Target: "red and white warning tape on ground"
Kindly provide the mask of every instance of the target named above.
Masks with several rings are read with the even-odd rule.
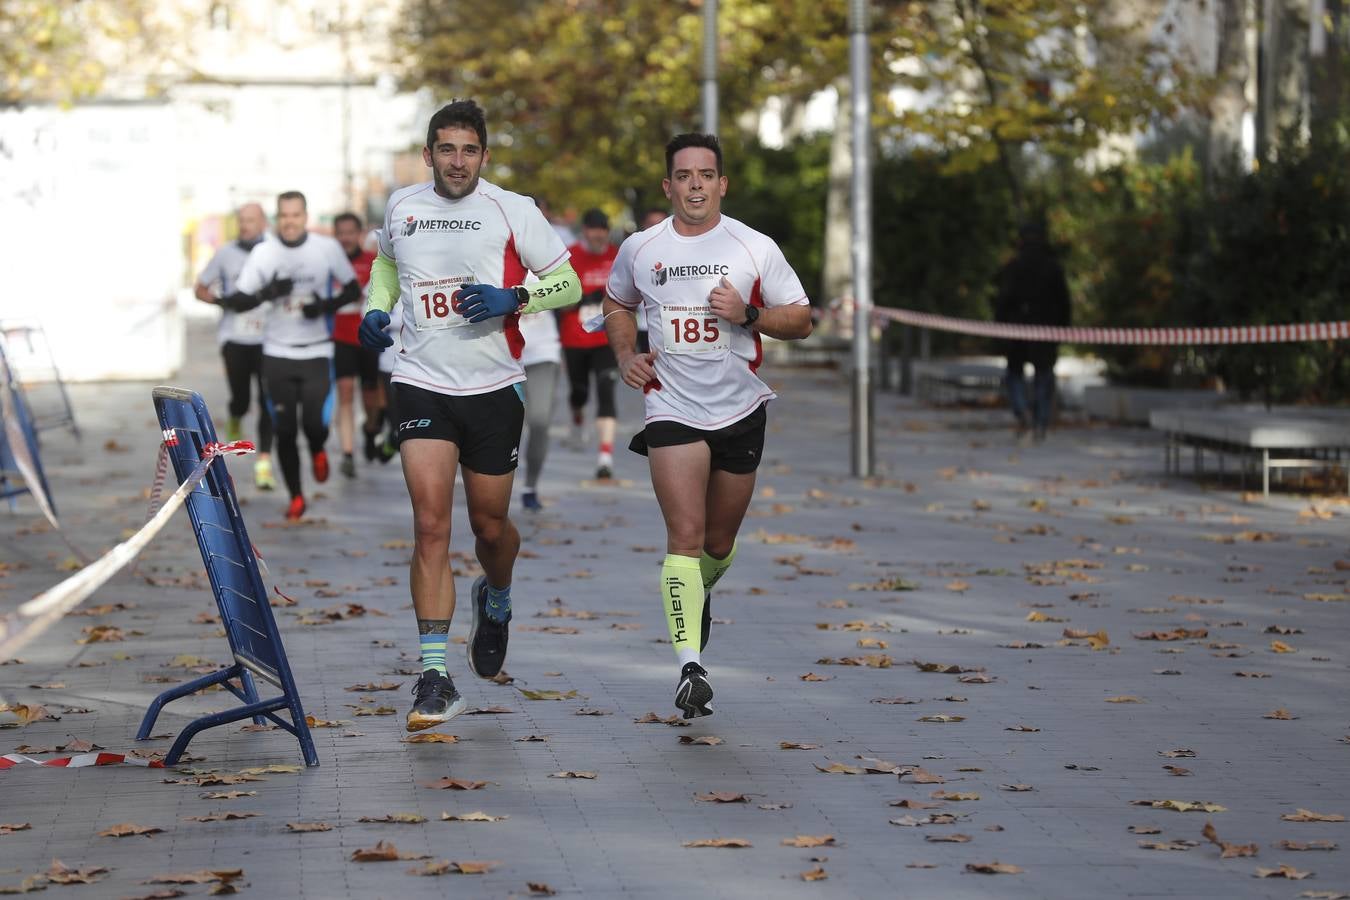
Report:
[[[255,452],[254,444],[248,440],[226,443],[210,443],[203,448],[201,460],[191,473],[148,522],[132,537],[116,546],[69,578],[20,606],[15,616],[0,619],[0,659],[11,658],[22,648],[83,601],[135,558],[163,528],[205,476],[210,465],[219,457],[226,455],[241,455]],[[29,620],[22,628],[17,627],[15,619]]]
[[[163,760],[153,760],[122,754],[95,752],[60,758],[41,760],[18,754],[0,755],[0,771],[26,764],[48,767],[69,768],[116,765],[128,765],[153,768],[164,768]]]
[[[1119,328],[1067,327],[1002,323],[956,318],[900,308],[874,307],[872,316],[880,323],[891,321],[918,327],[992,338],[1063,343],[1122,345],[1210,345],[1259,344],[1350,339],[1350,321],[1270,325],[1160,328]]]

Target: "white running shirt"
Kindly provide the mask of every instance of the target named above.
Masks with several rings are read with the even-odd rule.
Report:
[[[717,226],[703,235],[688,238],[675,232],[671,219],[629,237],[620,247],[606,290],[615,301],[646,316],[659,387],[645,393],[646,421],[674,421],[706,431],[732,425],[777,395],[755,374],[762,359],[760,334],[716,316],[709,310],[709,294],[725,275],[749,304],[761,307],[808,304],[807,294],[777,245],[770,238],[723,214]]]
[[[247,293],[256,293],[270,283],[273,277],[288,278],[295,282],[291,295],[262,304],[268,309],[263,334],[263,353],[267,356],[292,359],[332,358],[333,348],[329,315],[306,320],[301,311],[303,306],[317,299],[330,299],[347,283],[357,278],[341,245],[332,237],[308,232],[300,246],[289,247],[279,239],[259,244],[250,255],[239,277],[237,289]]]
[[[481,180],[473,194],[454,201],[435,193],[433,181],[404,188],[391,195],[380,240],[380,252],[397,263],[400,286],[399,304],[403,310],[402,345],[391,380],[448,395],[474,395],[493,391],[526,379],[521,359],[525,343],[516,313],[470,325],[457,311],[453,294],[462,284],[476,282],[502,287],[522,285],[528,272],[544,276],[569,260],[567,248],[531,199]]]
[[[208,286],[218,284],[218,297],[228,296],[236,290],[239,276],[250,253],[235,240],[219,247],[197,279],[198,283]],[[262,306],[244,313],[239,313],[223,309],[217,332],[218,343],[222,345],[228,342],[249,345],[256,345],[262,343],[263,327],[267,317],[267,310]]]

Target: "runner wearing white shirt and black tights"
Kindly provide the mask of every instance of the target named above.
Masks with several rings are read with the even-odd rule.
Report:
[[[239,314],[225,308],[218,327],[218,339],[225,368],[230,396],[226,429],[226,440],[238,440],[242,437],[241,420],[249,410],[252,385],[256,380],[258,388],[257,458],[254,465],[255,483],[260,490],[272,490],[275,486],[271,469],[272,423],[265,397],[262,379],[262,332],[267,310],[259,309]],[[220,247],[198,277],[194,287],[195,296],[202,301],[215,304],[236,290],[238,278],[252,249],[265,239],[266,215],[258,203],[247,203],[236,212],[238,239]]]
[[[682,134],[666,146],[667,176],[662,186],[673,207],[673,218],[628,238],[621,247],[607,287],[604,322],[625,383],[645,392],[646,426],[629,447],[649,458],[653,486],[669,535],[659,583],[670,633],[681,667],[675,701],[686,719],[711,714],[712,691],[700,658],[710,627],[710,591],[735,560],[736,536],[752,496],[765,436],[766,404],[777,395],[755,374],[762,360],[761,334],[785,340],[806,338],[812,331],[809,301],[796,275],[772,239],[719,212],[727,187],[720,144],[714,135]],[[647,314],[652,352],[637,353],[633,311]]]
[[[512,573],[521,538],[508,514],[524,416],[521,316],[577,302],[581,289],[564,244],[532,201],[480,178],[489,157],[485,116],[475,102],[461,99],[438,110],[429,122],[423,156],[434,180],[395,191],[389,201],[360,334],[363,344],[379,350],[389,347],[389,311],[398,303],[403,311],[402,342],[391,380],[401,459],[413,510],[415,545],[409,585],[417,618],[423,671],[414,688],[414,702],[405,724],[413,732],[453,719],[466,706],[445,666],[448,632],[455,605],[455,586],[449,563],[452,500],[458,468],[462,479],[477,556],[485,572],[471,588],[472,620],[467,651],[472,672],[489,679],[501,672],[509,637]],[[541,280],[525,286],[528,272]]]
[[[315,480],[325,482],[330,471],[325,447],[331,415],[332,316],[339,308],[360,296],[361,288],[345,252],[334,238],[306,232],[307,210],[304,195],[293,190],[278,195],[277,239],[256,247],[241,272],[236,292],[220,302],[240,313],[267,304],[267,316],[263,334],[263,375],[274,418],[278,457],[291,499],[286,515],[291,521],[302,517],[306,509],[301,482],[298,435],[303,427],[312,457]]]

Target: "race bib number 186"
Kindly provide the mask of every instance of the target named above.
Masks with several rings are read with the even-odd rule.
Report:
[[[671,353],[687,354],[730,350],[730,323],[714,314],[708,306],[665,306],[662,311],[665,351]]]
[[[455,295],[457,290],[465,284],[475,282],[472,274],[412,282],[414,320],[415,328],[419,331],[437,330],[464,326],[469,324],[460,311],[459,302]]]

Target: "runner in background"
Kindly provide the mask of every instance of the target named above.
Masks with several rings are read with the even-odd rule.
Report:
[[[237,442],[242,436],[241,421],[250,408],[252,384],[256,381],[258,394],[257,457],[254,464],[255,485],[261,490],[273,490],[275,486],[270,454],[273,437],[273,428],[262,381],[262,339],[266,310],[258,309],[240,314],[223,307],[218,330],[218,340],[224,364],[230,396],[225,439]],[[250,253],[266,236],[267,219],[262,207],[255,202],[240,206],[236,214],[238,238],[218,249],[197,279],[193,289],[198,300],[215,304],[235,290],[239,276]]]
[[[650,352],[648,325],[645,307],[640,306],[635,312],[637,331],[637,344],[638,352],[645,353]],[[670,215],[668,208],[662,207],[649,207],[643,214],[638,224],[639,231],[645,231],[664,222]]]
[[[525,419],[527,430],[525,483],[521,501],[524,509],[534,511],[542,509],[537,490],[538,481],[547,455],[550,439],[549,433],[554,411],[562,353],[556,314],[552,310],[521,315],[520,328],[525,344],[521,361],[525,368]]]
[[[377,441],[380,433],[382,412],[380,397],[378,354],[359,345],[358,331],[363,315],[364,296],[338,311],[334,323],[334,368],[337,380],[337,429],[343,458],[339,468],[345,477],[354,478],[357,474],[354,460],[355,404],[355,388],[359,378],[364,418],[363,426],[364,454],[367,461],[376,460],[378,453]],[[345,212],[334,218],[334,236],[346,254],[364,292],[376,253],[363,248],[365,230],[361,219],[353,213]]]
[[[302,426],[312,455],[314,478],[321,483],[328,479],[329,465],[325,448],[331,410],[331,372],[333,349],[328,317],[360,296],[361,289],[345,252],[334,238],[307,232],[307,207],[304,195],[295,190],[279,194],[276,222],[277,238],[255,247],[241,272],[235,291],[220,302],[238,313],[268,305],[263,335],[263,379],[273,412],[279,461],[291,500],[285,517],[294,521],[302,517],[307,508],[302,489],[298,439]]]
[[[618,249],[609,240],[609,219],[600,209],[590,209],[582,216],[582,239],[570,248],[572,265],[581,281],[582,297],[578,307],[564,309],[560,314],[560,333],[570,386],[569,399],[572,421],[571,442],[579,449],[592,376],[594,380],[597,400],[596,425],[598,452],[596,478],[601,479],[613,478],[613,446],[616,430],[615,385],[618,379],[617,363],[604,332],[586,332],[583,326],[585,322],[601,314],[605,288]]]

